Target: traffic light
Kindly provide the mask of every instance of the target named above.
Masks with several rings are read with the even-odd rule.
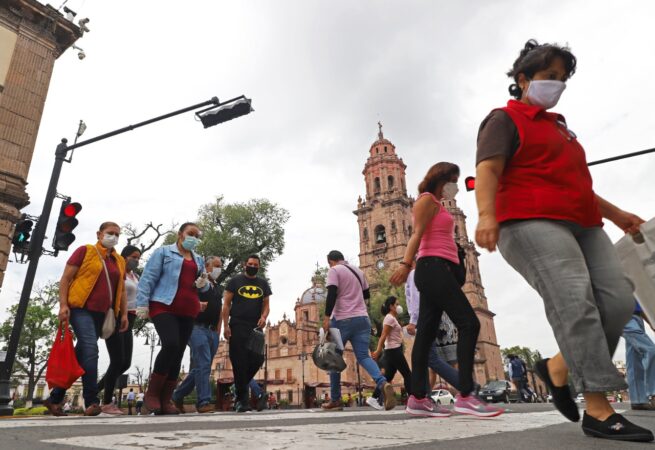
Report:
[[[21,218],[17,223],[15,229],[12,241],[15,250],[24,249],[29,246],[29,241],[34,224],[32,220],[27,219],[26,215],[24,213]]]
[[[254,110],[251,105],[251,99],[245,98],[245,97],[238,100],[220,107],[217,109],[213,109],[202,111],[196,114],[200,119],[205,129],[206,128],[234,119],[248,114]]]
[[[475,188],[475,177],[471,176],[465,178],[465,185],[467,192],[473,191]]]
[[[72,203],[69,201],[64,201],[61,206],[53,241],[53,248],[58,251],[66,251],[75,240],[75,236],[72,232],[79,222],[75,217],[81,211],[82,207],[80,203]]]

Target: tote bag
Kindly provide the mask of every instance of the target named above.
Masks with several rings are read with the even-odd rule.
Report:
[[[57,388],[68,389],[78,378],[84,374],[84,371],[79,364],[76,356],[71,333],[68,324],[60,324],[48,360],[46,372],[46,379],[49,389]]]
[[[652,323],[655,323],[655,218],[653,218],[640,226],[640,233],[634,236],[628,234],[619,240],[615,245],[625,273],[632,283],[634,287],[634,293],[638,300],[645,314]]]

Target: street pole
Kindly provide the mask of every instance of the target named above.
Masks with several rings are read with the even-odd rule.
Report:
[[[268,344],[265,344],[265,355],[264,374],[264,393],[265,391],[268,396],[267,384],[268,380],[268,372],[267,368],[268,356]]]
[[[36,225],[30,244],[28,253],[29,257],[29,263],[20,297],[15,320],[4,357],[0,362],[0,416],[13,415],[13,407],[8,405],[11,400],[10,391],[10,381],[20,336],[33,286],[39,259],[43,253],[43,243],[53,203],[57,195],[57,187],[63,164],[66,160],[66,155],[70,151],[165,119],[210,105],[217,106],[224,105],[236,99],[221,103],[216,96],[207,101],[197,104],[135,124],[127,126],[69,146],[66,138],[62,139],[55,152],[55,161],[43,206],[41,215]],[[221,123],[217,122],[208,126]]]
[[[360,371],[360,366],[358,362],[356,363],[357,375],[357,381],[358,395],[358,405],[362,407],[361,399],[362,395]]]

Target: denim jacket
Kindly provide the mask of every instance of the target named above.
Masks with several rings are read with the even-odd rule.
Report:
[[[137,307],[147,307],[149,301],[155,301],[168,305],[172,304],[178,288],[178,282],[180,275],[183,261],[183,257],[179,251],[176,244],[159,247],[153,254],[147,262],[138,284],[137,295]],[[192,252],[193,257],[198,267],[199,273],[204,272],[204,261],[202,257]],[[199,291],[203,292],[209,289],[209,283]]]

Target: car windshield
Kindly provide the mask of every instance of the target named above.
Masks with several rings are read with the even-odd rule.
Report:
[[[499,381],[495,381],[489,383],[485,385],[483,389],[492,390],[506,389],[505,388],[506,386],[504,382]]]

